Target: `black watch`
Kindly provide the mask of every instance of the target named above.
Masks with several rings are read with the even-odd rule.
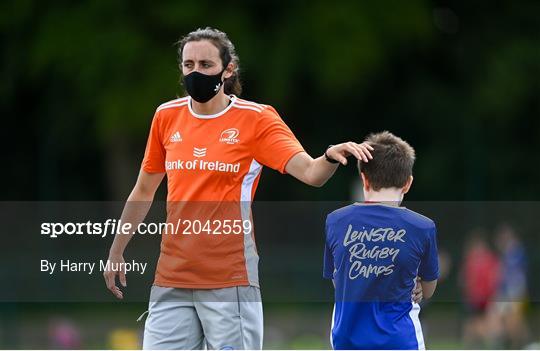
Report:
[[[334,146],[335,145],[329,145],[326,150],[324,154],[326,161],[328,161],[330,163],[335,164],[340,162],[336,160],[331,158],[327,155],[327,150],[330,148]]]

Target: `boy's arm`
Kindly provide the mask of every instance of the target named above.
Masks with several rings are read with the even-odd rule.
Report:
[[[422,288],[424,298],[428,299],[432,297],[435,291],[437,284],[437,280],[439,276],[438,253],[436,235],[436,229],[434,225],[428,234],[424,254],[421,260],[418,273],[417,284],[419,281]]]
[[[437,280],[427,281],[420,280],[420,284],[422,288],[423,293],[422,293],[425,298],[428,299],[432,297],[436,289],[437,284]]]
[[[329,230],[328,215],[325,222],[325,237],[324,244],[323,267],[323,277],[326,279],[331,279],[335,289],[334,272],[335,268],[334,263],[334,259],[333,254],[328,242]]]

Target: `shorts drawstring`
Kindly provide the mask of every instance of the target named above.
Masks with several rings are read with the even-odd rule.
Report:
[[[144,312],[138,317],[138,320],[137,318],[136,322],[140,322],[145,315],[150,311],[148,310]]]

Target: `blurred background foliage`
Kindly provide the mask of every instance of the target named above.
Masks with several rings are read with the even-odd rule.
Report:
[[[120,200],[126,198],[136,178],[153,112],[158,105],[182,94],[175,43],[183,35],[198,27],[214,26],[228,33],[240,56],[245,98],[275,106],[312,156],[319,156],[328,144],[349,140],[361,141],[368,133],[387,129],[410,141],[419,154],[410,200],[534,200],[540,192],[538,155],[540,148],[540,3],[536,1],[459,1],[450,3],[439,1],[255,1],[251,2],[165,1],[44,1],[19,0],[1,2],[0,19],[2,47],[0,105],[3,121],[4,182],[11,184],[2,191],[3,200]],[[351,184],[356,177],[354,166],[341,169],[323,189],[313,189],[267,169],[257,195],[258,200],[349,200]]]

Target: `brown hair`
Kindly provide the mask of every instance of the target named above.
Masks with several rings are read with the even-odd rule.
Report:
[[[407,142],[391,133],[387,131],[382,132],[369,135],[366,140],[374,149],[371,153],[373,158],[366,163],[360,160],[358,163],[359,172],[363,172],[365,176],[369,181],[373,189],[377,191],[383,188],[401,188],[405,186],[409,178],[412,174],[413,165],[415,160],[415,151]]]
[[[194,41],[209,40],[219,51],[221,60],[224,68],[230,63],[234,63],[234,70],[231,77],[224,80],[224,94],[233,94],[240,96],[242,89],[240,80],[239,59],[234,46],[228,37],[226,33],[210,27],[207,27],[203,29],[200,28],[191,32],[177,42],[178,46],[178,52],[179,62],[181,65],[182,59],[182,52],[186,43]]]

